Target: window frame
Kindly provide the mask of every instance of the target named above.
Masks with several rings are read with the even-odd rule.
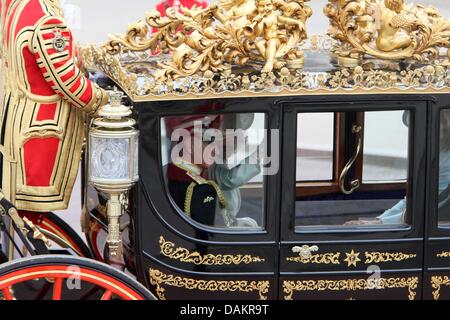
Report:
[[[320,180],[296,181],[296,196],[316,196],[336,192],[340,192],[339,183],[339,176],[349,159],[345,152],[345,133],[347,129],[345,125],[346,119],[346,112],[334,112],[334,144],[333,149],[332,180]],[[359,191],[367,192],[397,190],[407,188],[407,182],[391,182],[387,181],[377,182],[364,182],[363,177],[363,173],[364,167],[363,163],[364,157],[364,149],[365,143],[364,139],[365,129],[365,112],[357,112],[357,118],[358,124],[362,126],[361,137],[362,140],[361,151],[354,164],[355,174],[352,178],[359,179],[360,183]],[[299,112],[298,115],[303,112]]]
[[[338,97],[334,100],[319,99],[305,102],[301,100],[292,102],[283,101],[285,111],[283,128],[284,152],[285,158],[283,164],[284,169],[283,180],[290,180],[290,185],[287,181],[283,182],[284,187],[285,201],[282,206],[282,224],[281,229],[282,241],[323,241],[323,234],[333,235],[334,234],[351,233],[355,239],[376,239],[382,237],[391,237],[394,232],[399,237],[410,235],[418,235],[424,231],[420,228],[424,223],[423,215],[418,213],[424,208],[424,176],[420,174],[425,170],[425,162],[421,161],[426,150],[426,137],[424,133],[426,129],[426,110],[427,101],[426,97],[417,97],[417,99],[410,99],[406,96],[395,97],[391,96],[386,98],[378,96],[371,99],[366,96],[352,96],[353,101],[349,102],[345,97]],[[295,201],[297,197],[296,182],[285,172],[294,170],[296,163],[296,155],[294,151],[293,143],[287,140],[297,128],[297,113],[351,111],[355,112],[384,111],[398,111],[407,110],[411,112],[411,122],[409,138],[409,156],[408,177],[411,186],[407,190],[407,197],[409,204],[409,211],[406,221],[409,226],[403,227],[380,225],[368,228],[333,228],[333,226],[311,230],[307,228],[295,228]]]
[[[176,212],[179,217],[196,230],[203,231],[213,234],[230,235],[267,234],[269,233],[268,226],[269,221],[267,200],[268,188],[269,183],[266,176],[263,176],[262,186],[263,184],[262,211],[262,225],[257,228],[232,228],[212,226],[205,225],[196,221],[190,217],[186,215],[182,208],[179,208],[172,196],[171,197],[166,178],[167,177],[161,176],[164,191],[166,198],[169,202],[172,209]],[[201,115],[213,115],[236,114],[238,113],[245,114],[251,113],[264,115],[264,127],[267,128],[270,126],[270,119],[268,110],[262,111],[254,110],[242,111],[214,110],[208,111],[202,110],[202,112],[195,113]],[[165,114],[158,117],[158,129],[159,133],[158,137],[159,145],[158,156],[159,166],[159,172],[163,173],[162,156],[162,128],[161,124],[164,119],[170,117],[177,117],[190,116],[194,113],[187,113]],[[249,185],[250,192],[254,192],[255,188]],[[272,141],[268,142],[270,150],[272,147]]]

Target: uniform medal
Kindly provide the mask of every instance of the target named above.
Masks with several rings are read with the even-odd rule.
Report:
[[[53,33],[55,33],[55,37],[53,41],[53,47],[57,52],[61,52],[65,50],[66,44],[66,42],[63,36],[62,35],[60,30],[58,30]]]

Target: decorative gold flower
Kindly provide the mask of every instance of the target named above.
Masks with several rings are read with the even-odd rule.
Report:
[[[346,259],[343,260],[348,263],[348,267],[352,266],[356,267],[358,262],[362,261],[361,260],[359,257],[360,253],[355,253],[353,249],[352,250],[350,253],[345,253],[346,255]]]

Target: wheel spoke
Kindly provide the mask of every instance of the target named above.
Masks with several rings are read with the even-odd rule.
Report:
[[[106,291],[104,291],[106,292],[102,295],[101,300],[111,300],[113,292],[112,294],[112,291],[108,290]]]
[[[13,296],[11,294],[10,287],[7,287],[2,290],[3,296],[5,300],[14,300]]]
[[[38,294],[34,300],[41,300],[45,297],[51,286],[51,284],[47,281],[45,281],[45,282]]]
[[[62,290],[63,279],[61,278],[55,278],[53,292],[53,300],[61,300]]]
[[[93,295],[102,288],[98,286],[95,286],[91,289],[79,299],[82,300],[86,300]]]

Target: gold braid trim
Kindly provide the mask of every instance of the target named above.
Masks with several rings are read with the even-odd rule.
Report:
[[[196,182],[192,182],[188,187],[186,192],[184,208],[184,211],[186,215],[191,216],[191,205],[194,187],[197,185]]]
[[[253,297],[262,300],[267,300],[270,286],[270,282],[268,281],[229,280],[210,280],[187,278],[170,274],[166,274],[156,269],[149,269],[150,283],[155,286],[155,290],[160,300],[166,300],[165,292],[166,290],[163,286],[179,288],[190,290],[196,290],[207,293],[208,292],[227,292],[232,293],[237,292],[246,294],[257,293]]]
[[[219,200],[219,202],[222,208],[226,208],[228,204],[227,205],[227,200],[226,200],[224,195],[222,191],[219,186],[218,186],[216,182],[212,181],[207,181],[207,184],[213,187],[215,190],[218,196]]]

